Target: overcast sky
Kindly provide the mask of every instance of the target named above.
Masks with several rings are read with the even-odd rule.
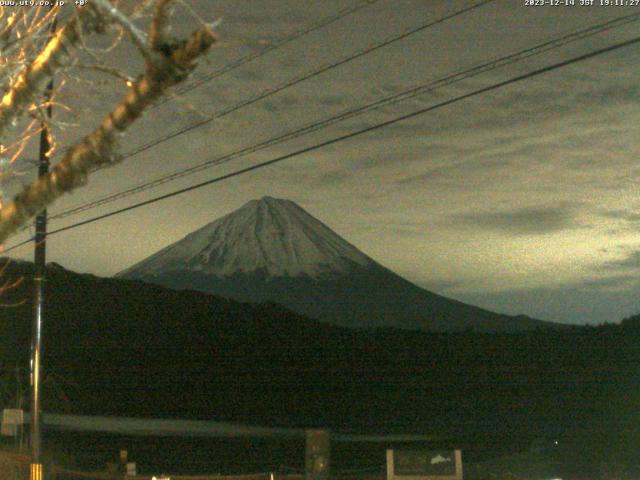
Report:
[[[382,264],[428,290],[500,312],[571,323],[615,322],[640,311],[640,163],[640,46],[631,46],[427,113],[419,117],[236,178],[49,238],[47,258],[73,270],[110,276],[249,201],[267,195],[291,199]],[[224,154],[394,93],[623,15],[640,12],[640,7],[525,6],[525,0],[497,0],[334,69],[129,159],[120,166],[93,174],[88,186],[59,201],[49,211],[53,213]],[[123,152],[222,110],[256,94],[386,38],[469,5],[471,1],[382,0],[199,87],[151,111],[121,140]],[[406,101],[79,215],[50,223],[54,229],[425,107],[493,83],[637,36],[640,22],[635,22]],[[218,29],[221,41],[193,75],[197,79],[358,2],[354,0],[185,0],[206,21],[223,19]],[[77,125],[58,132],[63,145],[87,132],[126,90],[118,81],[99,82],[76,70],[61,99],[75,110],[64,120]],[[110,62],[135,76],[139,66],[134,49],[122,44],[107,54]],[[182,8],[176,16],[176,32],[196,27],[198,23]],[[32,258],[31,247],[11,252],[15,258]],[[7,246],[28,237],[24,234],[13,237]]]

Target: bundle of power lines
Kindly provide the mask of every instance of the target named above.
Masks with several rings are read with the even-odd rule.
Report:
[[[416,97],[470,78],[561,47],[570,43],[640,20],[640,11],[590,26],[502,57],[489,60],[464,70],[448,74],[443,77],[344,111],[336,115],[311,123],[225,155],[209,159],[198,164],[68,209],[52,214],[49,219],[58,220],[90,210],[248,155],[278,144],[303,136],[366,113]],[[283,155],[140,202],[50,231],[49,236],[120,214],[216,183],[362,135],[418,116],[469,98],[491,91],[629,46],[640,43],[640,36],[611,45],[504,80],[379,123],[299,149]],[[163,143],[177,138],[212,122],[368,54],[495,1],[483,0],[453,11],[359,50],[334,62],[322,66],[257,94],[204,119],[159,137],[124,154],[124,158],[130,158]],[[177,94],[184,94],[264,55],[375,3],[381,0],[367,0],[320,21],[306,29],[291,35],[265,49],[241,58],[179,90]],[[34,240],[30,238],[4,250],[8,252]]]

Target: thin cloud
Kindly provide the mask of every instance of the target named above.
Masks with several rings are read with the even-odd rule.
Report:
[[[607,218],[624,221],[632,223],[636,223],[640,222],[640,212],[618,209],[614,210],[609,210],[602,213],[601,216]]]
[[[617,322],[640,311],[640,283],[635,277],[616,275],[577,283],[554,289],[548,288],[520,289],[495,292],[459,291],[452,295],[456,299],[495,311],[515,315],[524,313],[538,319],[580,324],[595,324],[607,322]]]
[[[435,181],[457,180],[461,178],[468,178],[474,175],[480,175],[489,173],[497,169],[510,166],[508,161],[494,158],[488,158],[483,160],[451,162],[451,164],[438,166],[429,169],[421,174],[398,180],[396,184],[400,186],[419,185],[430,182]]]
[[[448,217],[457,225],[502,232],[507,235],[540,235],[578,228],[582,226],[576,219],[576,207],[572,205],[562,205],[553,207],[529,207],[493,212],[484,211],[456,214]]]
[[[635,251],[630,253],[625,257],[621,259],[609,261],[603,264],[603,268],[607,270],[633,270],[640,269],[640,251]]]
[[[294,107],[300,103],[300,99],[293,95],[288,94],[284,94],[268,100],[263,101],[262,105],[265,110],[269,112],[273,112],[286,111]]]
[[[582,290],[587,289],[596,288],[614,291],[631,287],[638,283],[638,277],[635,275],[627,274],[625,275],[614,275],[598,278],[585,280],[581,285]]]

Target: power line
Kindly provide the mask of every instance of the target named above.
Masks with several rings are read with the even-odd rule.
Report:
[[[307,125],[223,156],[208,160],[204,162],[129,188],[123,191],[100,198],[79,206],[71,208],[50,216],[51,219],[59,219],[104,205],[178,179],[230,161],[281,143],[325,128],[341,121],[430,92],[436,89],[456,83],[472,77],[549,51],[558,48],[567,44],[639,20],[640,12],[623,16],[579,30],[537,45],[497,59],[493,59],[465,70],[450,74],[442,78],[386,97],[360,107],[350,109],[318,122],[313,122]]]
[[[140,146],[124,154],[122,160],[132,157],[157,145],[224,117],[230,114],[310,79],[327,72],[354,60],[362,57],[387,46],[465,13],[471,11],[496,0],[482,0],[469,6],[457,10],[444,16],[408,30],[402,33],[390,36],[380,42],[374,44],[357,51],[347,56],[274,87],[267,89],[260,93],[227,108],[212,116],[167,134]],[[94,170],[99,170],[107,167],[99,167]]]
[[[264,91],[257,95],[228,108],[211,117],[207,118],[183,128],[165,135],[140,146],[124,154],[122,160],[132,157],[159,144],[212,122],[240,109],[264,99],[311,78],[382,48],[431,27],[496,0],[482,0],[474,4],[457,10],[437,19],[413,28],[402,33],[388,37],[382,41],[358,51],[337,61],[310,72],[272,88]],[[107,167],[99,167],[94,170],[99,170]],[[49,218],[62,218],[58,216]]]
[[[35,237],[31,237],[21,242],[8,248],[3,249],[0,253],[4,253],[2,254],[8,253],[25,245],[30,243],[35,240]]]
[[[640,43],[640,36],[635,38],[565,60],[473,91],[450,99],[374,125],[307,147],[295,151],[203,182],[184,188],[104,214],[51,231],[48,235],[56,234],[151,204],[191,191],[278,163],[288,159],[338,143],[421,115],[472,97],[493,91],[518,82],[528,79],[607,53]],[[18,244],[5,251],[9,251],[18,248]]]
[[[211,72],[202,78],[194,81],[183,87],[174,91],[179,95],[186,93],[210,81],[220,77],[244,65],[307,35],[315,31],[330,25],[349,15],[376,3],[381,0],[365,0],[351,7],[346,8],[338,12],[333,16],[324,19],[310,26],[306,29],[296,32],[282,39],[263,49],[240,58],[216,71]],[[173,97],[164,97],[164,99],[156,104],[156,107],[168,101]]]
[[[444,16],[408,30],[402,33],[388,37],[382,41],[360,50],[348,56],[275,87],[268,89],[257,95],[224,110],[213,116],[174,132],[170,133],[136,148],[122,156],[122,160],[132,157],[159,144],[200,127],[277,93],[363,56],[441,23],[496,0],[481,0],[472,5],[456,10]],[[213,73],[211,79],[223,74],[222,71],[229,71],[235,68],[232,64],[229,68],[225,68],[218,72]],[[368,0],[361,8],[373,3],[379,0]],[[336,16],[341,18],[347,15],[346,10]],[[333,20],[329,19],[322,24],[327,25],[338,19]],[[308,33],[321,27],[317,26],[309,29]],[[4,251],[7,252],[18,247],[17,245]],[[94,171],[99,170],[106,167],[98,167]],[[297,38],[303,35],[301,33]]]
[[[158,107],[180,95],[195,89],[206,83],[222,76],[246,64],[299,39],[315,31],[330,25],[346,17],[347,16],[374,4],[381,0],[365,0],[353,6],[343,9],[339,11],[333,16],[325,18],[303,30],[298,31],[282,39],[263,49],[240,58],[226,65],[220,69],[211,72],[202,78],[194,81],[180,89],[180,88],[175,89],[174,94],[169,96],[164,97],[153,104],[152,108]],[[127,158],[131,156],[136,155],[139,151],[133,151],[125,154],[123,158]]]

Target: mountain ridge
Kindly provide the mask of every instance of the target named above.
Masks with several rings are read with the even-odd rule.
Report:
[[[263,271],[270,276],[294,276],[306,275],[316,279],[328,273],[344,273],[354,265],[366,266],[377,263],[340,237],[327,226],[306,212],[293,202],[266,196],[259,200],[252,200],[240,208],[197,230],[120,273],[116,277],[153,275],[163,270],[180,268],[223,277],[237,274]]]
[[[528,330],[539,328],[555,328],[560,325],[531,318],[523,315],[513,316],[496,313],[430,292],[401,277],[365,254],[292,201],[270,197],[249,201],[238,209],[206,225],[120,273],[115,277],[141,280],[175,289],[190,289],[247,302],[273,302],[280,303],[298,313],[323,321],[349,327],[394,327],[415,330],[457,331],[471,329],[490,332]]]

